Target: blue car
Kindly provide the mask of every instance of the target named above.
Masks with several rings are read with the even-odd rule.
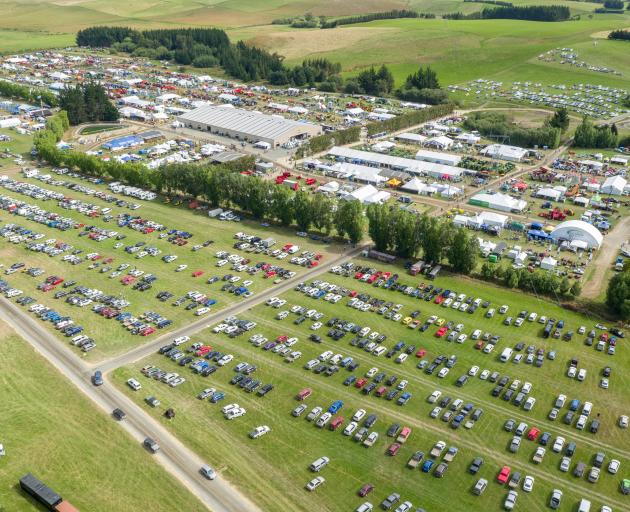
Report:
[[[398,405],[402,406],[406,404],[409,401],[412,396],[412,394],[408,392],[405,392],[398,398],[397,403]]]
[[[434,460],[428,459],[422,464],[421,471],[425,473],[426,473],[430,472],[435,462]]]
[[[328,410],[331,414],[335,414],[344,406],[343,401],[340,400],[336,400],[338,401],[333,402],[329,408]]]
[[[225,398],[225,393],[217,391],[217,392],[214,393],[210,399],[211,404],[212,403],[216,403]]]

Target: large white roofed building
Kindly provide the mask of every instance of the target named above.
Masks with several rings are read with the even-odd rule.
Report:
[[[620,176],[611,176],[605,180],[601,188],[601,192],[606,194],[617,195],[622,195],[628,183],[627,180]]]
[[[505,194],[497,193],[480,193],[473,196],[469,201],[470,204],[492,209],[509,212],[513,212],[517,213],[522,211],[527,207],[527,202]]]
[[[272,147],[277,147],[293,139],[303,139],[321,134],[322,130],[321,126],[310,123],[295,121],[278,117],[236,108],[230,109],[212,106],[203,106],[178,117],[178,121],[186,127],[250,142],[256,142],[261,141],[269,143]]]
[[[599,249],[603,240],[603,235],[596,227],[586,222],[579,220],[568,220],[557,225],[550,235],[553,240],[557,242],[566,241],[570,242],[579,241],[585,242],[589,248]]]
[[[499,144],[493,144],[488,146],[481,151],[481,154],[487,157],[500,159],[515,162],[520,162],[528,155],[528,150],[518,147]]]

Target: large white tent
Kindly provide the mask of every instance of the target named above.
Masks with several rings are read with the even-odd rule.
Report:
[[[606,194],[617,195],[622,195],[624,192],[624,190],[628,183],[627,180],[620,176],[611,176],[605,180],[601,188],[601,192]]]
[[[591,248],[599,249],[603,240],[603,235],[596,227],[584,221],[578,220],[568,220],[557,225],[550,235],[553,240],[557,242],[566,241],[570,242],[577,241],[583,241]]]

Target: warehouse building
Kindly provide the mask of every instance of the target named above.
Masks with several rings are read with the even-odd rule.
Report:
[[[527,202],[505,194],[497,193],[480,193],[475,195],[469,200],[469,204],[506,212],[518,213],[524,210],[527,206]]]
[[[294,139],[304,139],[322,134],[321,126],[310,123],[290,120],[279,117],[241,109],[210,106],[203,106],[178,117],[178,121],[188,128],[195,129],[252,143],[262,142],[267,143],[272,147],[278,147]]]
[[[493,144],[488,146],[481,151],[481,154],[489,158],[493,158],[513,162],[522,162],[528,154],[528,150],[519,147],[497,144]]]

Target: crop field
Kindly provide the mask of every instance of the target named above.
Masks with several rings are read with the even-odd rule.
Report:
[[[199,290],[218,302],[211,308],[213,312],[242,299],[221,289],[224,281],[207,284],[209,277],[234,273],[229,266],[217,268],[215,253],[220,250],[237,253],[232,247],[235,233],[241,231],[275,237],[280,247],[290,241],[300,244],[301,250],[309,249],[321,254],[324,262],[339,251],[339,247],[296,237],[293,231],[270,227],[265,228],[254,222],[225,223],[194,212],[183,206],[166,205],[157,200],[153,202],[142,202],[140,210],[114,209],[111,214],[116,215],[124,211],[150,219],[171,228],[190,231],[193,235],[188,245],[180,247],[158,237],[156,232],[147,235],[127,228],[118,228],[115,221],[105,222],[102,217],[88,217],[78,212],[61,208],[55,201],[39,200],[2,188],[0,192],[86,224],[106,229],[116,229],[127,238],[119,242],[114,237],[98,242],[87,237],[78,237],[79,229],[65,232],[14,216],[5,211],[0,211],[1,224],[15,223],[46,235],[43,240],[53,239],[66,242],[86,254],[97,252],[105,259],[111,257],[114,261],[91,270],[87,270],[88,260],[75,266],[61,260],[61,256],[52,259],[43,253],[28,251],[23,244],[14,245],[5,240],[0,245],[0,255],[6,267],[17,261],[25,262],[26,267],[40,267],[46,272],[40,279],[21,272],[6,277],[10,283],[44,304],[72,317],[76,324],[85,326],[87,334],[95,339],[97,346],[87,357],[97,360],[122,352],[149,340],[130,333],[115,319],[108,320],[96,315],[89,307],[75,307],[53,297],[56,290],[47,293],[37,289],[37,285],[48,275],[59,275],[67,281],[74,280],[80,285],[98,289],[110,295],[122,296],[131,302],[129,309],[135,316],[147,311],[155,311],[172,320],[171,329],[200,318],[191,310],[171,305],[174,300],[192,290]],[[120,280],[125,274],[113,278],[109,277],[124,262],[134,268],[156,275],[158,279],[151,290],[142,292],[123,285]],[[16,175],[16,179],[59,191],[72,198],[106,207],[112,205],[98,198]],[[133,245],[139,242],[156,247],[163,252],[158,256],[140,259],[124,251],[124,247],[114,248],[115,244]],[[241,253],[254,263],[265,261],[278,264],[299,275],[305,268],[259,254]],[[252,283],[249,288],[254,294],[274,284],[274,279],[265,279],[260,273],[250,278]],[[159,291],[168,291],[174,294],[170,300],[161,303],[155,296]],[[212,244],[196,252],[191,247],[207,240],[214,240]],[[66,181],[78,181],[93,188],[105,190],[104,186],[64,177]],[[178,260],[167,264],[161,258],[170,254],[178,256]],[[189,265],[183,272],[176,272],[177,265]],[[251,276],[245,274],[239,275],[241,283]],[[203,271],[199,277],[191,276],[194,271]],[[106,266],[110,267],[106,273],[100,270]],[[153,337],[164,333],[158,330]]]
[[[148,461],[149,455],[116,426],[113,420],[99,411],[23,340],[4,324],[0,322],[0,344],[3,356],[0,361],[0,384],[2,388],[3,413],[0,419],[1,440],[7,453],[1,460],[0,483],[0,500],[5,510],[24,512],[44,510],[19,489],[18,479],[28,472],[32,472],[80,510],[99,511],[148,509],[154,511],[184,510],[197,512],[205,509],[184,488],[174,481],[158,464]]]
[[[574,335],[571,341],[541,338],[542,324],[527,321],[520,327],[503,325],[504,319],[524,310],[566,321],[563,333],[584,325],[588,332],[599,319],[570,312],[548,301],[459,277],[441,276],[432,284],[491,301],[490,308],[509,305],[508,313],[487,319],[483,307],[472,315],[329,273],[319,279],[402,306],[400,312],[404,318],[418,309],[420,324],[433,315],[463,326],[468,339],[462,344],[435,337],[435,325],[422,333],[372,312],[361,312],[346,306],[347,297],[336,305],[292,291],[281,297],[288,302],[277,309],[262,304],[240,317],[258,323],[253,330],[233,339],[208,329],[191,340],[211,345],[214,350],[235,355],[233,361],[206,379],[157,354],[113,373],[118,386],[140,403],[151,394],[163,402],[159,408],[144,407],[157,418],[167,406],[179,411],[174,421],[162,420],[180,439],[216,465],[227,478],[259,497],[266,510],[354,509],[366,499],[377,506],[391,491],[430,511],[444,509],[448,494],[448,510],[482,509],[500,510],[507,492],[495,479],[503,464],[522,474],[535,476],[535,488],[530,494],[519,489],[518,510],[545,510],[552,488],[560,488],[564,494],[560,510],[572,511],[581,497],[586,497],[597,507],[606,504],[620,510],[628,507],[627,499],[618,490],[630,462],[630,441],[626,430],[617,427],[617,416],[627,413],[625,395],[630,378],[623,372],[629,357],[622,340],[614,356],[585,345],[585,335]],[[416,348],[402,365],[384,356],[377,357],[351,344],[352,332],[336,342],[327,336],[327,320],[339,318],[387,335],[384,345],[389,349],[399,340]],[[461,388],[454,385],[459,376],[467,374],[472,366],[499,372],[503,376],[532,384],[536,404],[529,412],[490,394],[495,385],[476,376]],[[399,380],[386,389],[391,392],[403,378],[408,381],[405,390],[413,394],[406,406],[360,392],[354,385],[344,386],[343,381],[352,374],[361,379],[372,366]],[[470,428],[453,429],[442,417],[447,407],[433,420],[429,414],[435,406],[426,399],[435,390],[484,410],[482,417]],[[439,439],[460,450],[442,479],[405,466],[417,449],[427,454]],[[532,457],[539,442],[525,439],[515,455],[508,450],[513,435],[502,427],[509,418],[552,434],[543,463],[534,465]],[[595,404],[584,431],[564,422],[566,403],[554,422],[546,419],[559,393]],[[379,417],[372,429],[380,434],[375,446],[369,449],[341,432],[359,407]],[[306,370],[302,365],[327,350],[351,357],[360,365],[353,373],[343,368],[329,377]],[[279,334],[300,339],[291,349],[303,352],[295,363],[286,363],[281,355],[249,344],[248,338],[256,332],[273,341]],[[236,363],[245,361],[259,368],[251,377],[276,387],[262,399],[230,383]],[[342,399],[344,423],[337,431],[317,428],[304,417],[315,406],[326,408],[336,399]],[[499,362],[500,352],[519,343],[546,351],[543,366]],[[415,366],[419,361],[432,360],[439,355],[457,356],[456,364],[444,379],[429,375]],[[141,375],[139,370],[148,364],[186,376],[187,382],[176,389]],[[571,474],[579,460],[590,470],[594,454],[601,450],[607,455],[598,483],[592,484]],[[295,304],[323,313],[321,329],[311,331],[312,319],[295,325],[296,314],[291,313],[282,321],[275,316]],[[314,475],[307,466],[323,454],[331,458],[330,465],[321,472],[327,482],[311,494],[302,488]],[[550,449],[557,435],[578,445],[567,474],[559,470],[561,455]],[[395,440],[385,434],[392,422],[414,430],[395,457],[384,453]],[[474,348],[470,335],[476,328],[500,337],[495,350],[488,354]],[[423,276],[411,277],[401,268],[358,259],[355,263],[401,274],[401,282],[418,286]],[[231,422],[222,418],[220,407],[235,402],[246,408],[248,414]],[[301,418],[290,414],[298,404],[295,394],[306,386],[314,391]],[[194,397],[208,386],[227,393],[225,399],[214,405]],[[572,357],[588,374],[583,382],[565,376]],[[246,435],[258,425],[268,425],[272,431],[261,439],[251,440]],[[479,498],[470,491],[480,476],[489,480],[487,491]],[[479,455],[485,462],[476,477],[467,472],[470,462]],[[598,387],[604,366],[611,367],[610,389]],[[140,379],[143,389],[134,393],[124,383],[130,376]],[[621,470],[614,476],[605,471],[612,457],[621,461]],[[368,482],[376,488],[367,498],[358,498],[357,490]],[[590,433],[589,425],[594,418],[602,422],[597,434]],[[322,337],[320,344],[308,340],[313,332]],[[419,359],[414,353],[421,348],[427,353]],[[546,355],[554,350],[554,361]]]

